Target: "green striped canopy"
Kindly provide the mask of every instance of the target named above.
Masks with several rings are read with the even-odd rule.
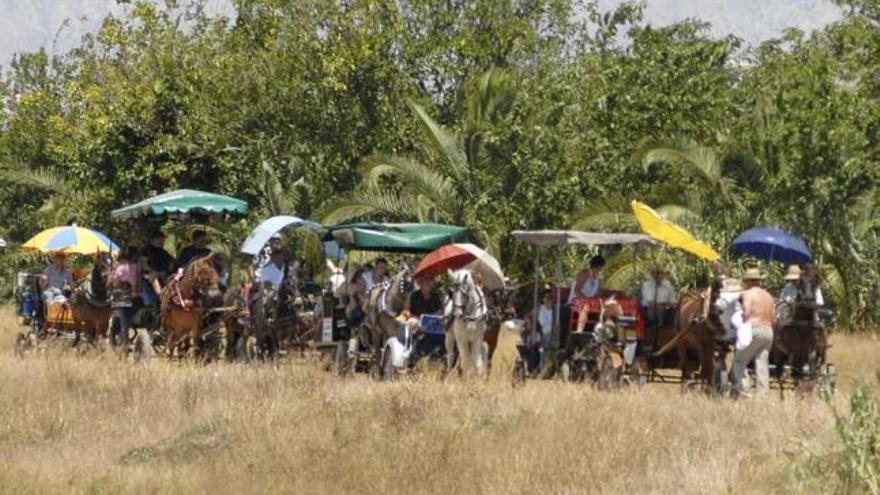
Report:
[[[468,241],[469,235],[467,229],[463,227],[430,223],[392,224],[382,223],[364,222],[352,224],[339,225],[329,228],[328,237],[324,240],[335,240],[341,247],[353,250],[410,253],[430,252],[440,246],[451,243]]]
[[[213,214],[230,214],[243,215],[248,212],[248,206],[245,201],[227,196],[195,190],[182,189],[169,192],[146,199],[138,203],[115,210],[111,212],[111,218],[118,220],[163,216],[174,217],[183,217],[194,214],[208,215]]]

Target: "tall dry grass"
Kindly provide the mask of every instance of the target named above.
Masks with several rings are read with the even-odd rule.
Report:
[[[492,380],[476,383],[444,383],[429,374],[391,384],[375,383],[363,376],[342,380],[318,370],[315,362],[295,360],[255,368],[236,365],[189,366],[155,359],[149,367],[136,367],[107,353],[83,355],[53,350],[20,361],[11,350],[15,326],[7,312],[0,317],[0,399],[0,494],[96,493],[403,493],[509,494],[514,493],[826,493],[838,488],[831,459],[840,448],[830,408],[818,399],[731,402],[681,394],[676,386],[650,385],[644,389],[602,394],[585,387],[552,382],[530,382],[522,389],[512,389],[508,381],[513,339],[506,338]],[[843,409],[855,382],[869,379],[880,356],[880,343],[863,337],[836,337],[832,355],[841,370],[841,389],[835,401]]]

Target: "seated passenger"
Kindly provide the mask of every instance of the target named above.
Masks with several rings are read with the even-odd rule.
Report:
[[[434,290],[433,277],[424,277],[416,280],[417,288],[410,296],[408,307],[409,316],[418,319],[423,315],[432,315],[443,316],[443,302],[439,294]],[[424,357],[434,354],[439,358],[445,350],[445,338],[444,334],[423,332],[416,343],[410,362],[414,364]]]
[[[184,247],[179,254],[177,262],[177,268],[184,268],[191,260],[207,255],[211,253],[211,249],[207,247],[211,240],[210,238],[204,230],[196,230],[192,232],[190,245]]]
[[[799,284],[802,274],[800,267],[796,265],[790,265],[787,270],[784,280],[787,282],[780,293],[779,300],[780,303],[785,303],[792,304],[796,302],[799,292]]]
[[[65,294],[69,292],[73,283],[72,273],[65,267],[66,257],[64,253],[59,252],[53,255],[53,264],[45,269],[41,277],[41,288],[43,292],[44,301],[47,303],[52,302],[65,302],[66,298]]]
[[[276,289],[282,285],[284,278],[284,267],[286,260],[286,255],[283,249],[273,249],[270,256],[270,262],[258,270],[258,280],[262,286],[270,286]]]
[[[601,290],[601,280],[600,276],[605,264],[605,260],[600,254],[591,258],[588,268],[581,271],[576,278],[573,284],[568,299],[567,306],[568,308],[576,297],[587,297],[592,298],[599,297]],[[580,312],[578,318],[576,332],[583,332],[588,320],[588,316],[587,312]],[[568,328],[564,323],[568,318],[561,315],[560,318],[563,323],[563,327]]]
[[[593,256],[589,263],[589,267],[582,270],[578,274],[572,284],[567,303],[569,306],[576,297],[587,297],[591,298],[599,296],[601,289],[601,280],[600,276],[605,264],[605,259],[600,255]]]
[[[669,281],[665,272],[661,267],[655,267],[652,272],[652,276],[643,283],[641,287],[641,305],[648,324],[656,328],[660,328],[664,325],[673,324],[675,317],[675,313],[677,302],[677,294],[675,289]]]
[[[362,276],[366,291],[368,293],[375,287],[382,284],[386,280],[388,269],[388,261],[384,258],[377,258],[374,267],[363,272]]]
[[[523,343],[530,351],[530,360],[527,364],[529,371],[536,372],[541,369],[541,358],[544,350],[552,348],[552,336],[553,322],[555,315],[555,307],[552,289],[547,289],[543,292],[541,304],[525,317],[525,324],[522,336]]]

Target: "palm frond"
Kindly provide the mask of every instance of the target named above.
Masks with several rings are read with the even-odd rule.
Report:
[[[725,194],[727,184],[724,179],[722,162],[714,149],[709,147],[703,146],[689,140],[681,140],[672,142],[660,143],[655,146],[649,147],[643,156],[643,166],[646,170],[655,163],[665,163],[677,169],[686,174],[696,178],[708,186]]]
[[[365,186],[354,191],[350,194],[330,201],[317,213],[323,224],[331,225],[347,221],[362,219],[378,214],[397,220],[419,220],[418,215],[419,210],[417,201],[410,195],[402,195],[395,192],[373,186]]]
[[[432,147],[434,152],[448,165],[449,174],[457,180],[463,180],[466,176],[469,167],[466,155],[457,137],[438,124],[420,105],[408,100],[408,104],[419,119]]]
[[[434,207],[441,210],[457,203],[455,190],[451,180],[446,176],[435,171],[422,164],[404,157],[375,155],[365,158],[361,166],[360,172],[366,185],[377,188],[380,184],[380,179],[386,176],[396,176],[403,182],[406,192],[429,200],[434,203]]]
[[[15,184],[20,185],[58,194],[72,194],[77,190],[71,184],[60,175],[47,169],[38,168],[32,169],[24,167],[5,167],[0,169],[0,180]]]
[[[609,194],[599,199],[593,199],[570,215],[569,222],[574,230],[605,230],[609,229],[630,230],[636,230],[638,225],[631,208],[629,198],[619,194]]]
[[[604,282],[605,287],[612,289],[621,289],[635,286],[644,278],[645,274],[649,273],[654,262],[651,258],[640,256],[634,256],[630,250],[625,250],[620,253],[610,258],[605,269]]]
[[[467,112],[468,116],[467,125],[468,129],[477,129],[484,123],[497,121],[510,113],[516,100],[516,92],[511,74],[507,71],[496,67],[492,67],[484,72],[480,77],[476,79],[471,89],[468,99]]]

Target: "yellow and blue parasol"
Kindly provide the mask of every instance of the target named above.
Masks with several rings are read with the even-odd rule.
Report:
[[[81,254],[88,255],[102,253],[117,252],[120,248],[105,235],[97,231],[73,225],[47,229],[37,234],[22,245],[23,250],[47,253]]]

